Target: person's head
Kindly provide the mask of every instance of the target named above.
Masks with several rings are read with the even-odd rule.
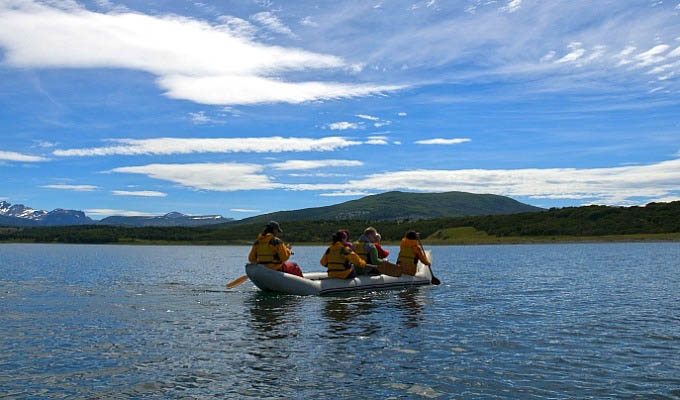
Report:
[[[381,236],[378,232],[378,234],[376,234],[376,238],[375,242],[380,243],[381,241]]]
[[[405,237],[410,240],[419,240],[420,238],[419,233],[415,231],[411,230],[406,232]]]
[[[332,239],[333,243],[340,242],[346,242],[348,239],[348,231],[344,230],[338,230],[332,237]]]
[[[275,235],[276,235],[283,232],[278,222],[274,221],[269,221],[271,222],[268,222],[264,229],[263,234],[271,233]]]
[[[378,234],[376,228],[372,227],[369,227],[364,230],[363,235],[371,241],[373,242],[377,241],[377,236]]]

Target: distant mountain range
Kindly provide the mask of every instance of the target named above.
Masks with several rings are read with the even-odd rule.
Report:
[[[220,215],[215,215],[193,216],[182,214],[178,212],[172,212],[164,215],[151,217],[143,216],[112,216],[103,219],[96,224],[105,225],[128,226],[132,227],[155,226],[201,226],[225,223],[234,220],[231,218],[227,218]]]
[[[0,201],[0,225],[21,226],[46,226],[69,225],[79,225],[92,224],[96,222],[86,216],[83,211],[59,209],[48,212],[44,210],[38,210],[19,204],[13,205],[5,201]]]
[[[58,209],[48,212],[44,210],[38,210],[19,204],[13,205],[5,201],[0,201],[0,225],[9,226],[58,226],[81,225],[110,225],[134,227],[153,226],[200,226],[224,223],[233,220],[219,215],[193,216],[173,212],[160,216],[147,217],[137,216],[111,216],[99,221],[93,220],[85,215],[83,211]]]
[[[0,202],[0,225],[11,226],[45,226],[97,224],[133,227],[156,226],[200,226],[221,224],[228,225],[236,225],[262,223],[272,220],[283,221],[306,220],[364,220],[369,221],[392,220],[415,220],[446,217],[513,214],[517,213],[543,211],[543,209],[522,203],[505,196],[459,192],[433,193],[414,193],[393,191],[365,197],[330,206],[276,212],[252,217],[236,221],[219,215],[192,216],[174,212],[159,216],[111,216],[98,221],[92,220],[81,211],[57,209],[50,212],[30,208],[20,204],[12,205],[5,201]]]
[[[416,193],[392,191],[328,206],[270,213],[231,222],[229,225],[259,223],[265,223],[270,220],[283,221],[306,220],[341,220],[346,219],[375,221],[386,220],[425,219],[446,217],[509,214],[543,211],[543,209],[522,203],[508,197],[489,194],[475,194],[463,192],[428,193]]]

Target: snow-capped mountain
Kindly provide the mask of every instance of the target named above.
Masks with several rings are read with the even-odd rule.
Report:
[[[0,201],[0,215],[6,216],[26,219],[38,221],[45,217],[49,213],[44,210],[36,210],[32,208],[24,206],[23,204],[19,204],[13,205],[5,201]]]
[[[177,212],[171,212],[161,216],[147,217],[149,216],[113,216],[102,219],[98,224],[111,225],[140,227],[145,226],[199,226],[210,225],[228,222],[234,219],[224,217],[220,215],[209,215],[195,216],[187,215]]]
[[[58,209],[48,212],[44,210],[38,210],[19,204],[13,205],[6,201],[0,201],[0,223],[7,225],[32,226],[80,225],[95,223],[81,211]]]

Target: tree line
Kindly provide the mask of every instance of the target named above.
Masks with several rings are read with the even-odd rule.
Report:
[[[680,233],[680,201],[668,203],[651,203],[643,207],[584,206],[580,207],[555,208],[544,211],[517,214],[390,221],[344,220],[282,221],[285,242],[309,242],[324,243],[329,241],[333,233],[339,229],[349,229],[352,238],[356,238],[369,225],[376,226],[385,241],[398,241],[407,230],[417,230],[423,239],[444,228],[471,227],[496,237],[549,236],[593,236],[635,234]],[[128,243],[141,242],[215,244],[251,244],[263,227],[262,223],[242,225],[215,227],[144,227],[138,228],[97,225],[0,229],[0,241],[16,242],[65,243]]]

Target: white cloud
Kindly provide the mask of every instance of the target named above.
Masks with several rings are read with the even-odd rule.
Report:
[[[374,126],[377,128],[384,127],[382,126],[387,126],[391,124],[391,121],[387,120],[385,121],[383,121],[374,123]]]
[[[639,61],[637,65],[640,67],[648,66],[649,65],[663,61],[665,57],[659,55],[663,53],[671,46],[664,44],[654,46],[654,47],[645,52],[639,54],[634,57]]]
[[[669,197],[664,197],[650,200],[645,203],[648,204],[653,202],[662,203],[664,203],[680,201],[680,196],[667,196]]]
[[[150,197],[166,197],[167,195],[166,193],[157,191],[132,191],[114,190],[111,194],[118,196],[127,196]]]
[[[41,187],[50,189],[65,190],[81,192],[88,192],[98,190],[99,188],[98,186],[90,185],[81,185],[59,184],[51,184],[49,185],[42,185]]]
[[[249,18],[258,22],[264,26],[268,29],[273,32],[282,34],[288,36],[292,38],[297,38],[297,37],[290,28],[283,23],[275,14],[271,12],[265,11],[253,15]]]
[[[501,10],[506,12],[511,13],[515,12],[519,10],[521,6],[522,0],[509,0],[508,4],[505,6],[501,8]]]
[[[335,197],[354,196],[364,196],[371,195],[372,193],[361,191],[339,191],[337,192],[322,193],[318,195],[320,196],[329,197]]]
[[[361,144],[361,142],[349,140],[344,138],[331,136],[317,139],[312,138],[278,137],[238,138],[166,138],[144,139],[121,139],[111,140],[115,145],[102,147],[75,149],[56,150],[52,153],[57,156],[98,156],[121,155],[157,155],[203,153],[222,153],[245,152],[265,153],[317,151],[332,151],[338,149]]]
[[[195,113],[193,112],[189,112],[189,117],[190,115],[191,121],[195,124],[205,124],[213,122],[215,122],[213,119],[206,115],[204,111],[200,111]]]
[[[353,160],[288,160],[284,162],[271,164],[271,167],[278,170],[302,170],[315,169],[327,167],[345,167],[362,166],[364,162]]]
[[[243,34],[244,24],[239,22],[235,31],[234,18],[223,17],[219,26],[199,20],[173,15],[155,16],[129,12],[98,13],[75,7],[57,8],[27,0],[0,2],[0,47],[4,52],[4,65],[20,68],[121,68],[145,71],[157,76],[157,84],[172,98],[189,100],[204,104],[253,104],[267,102],[288,102],[292,103],[363,96],[395,90],[400,87],[326,82],[284,81],[281,75],[289,71],[303,71],[311,69],[343,69],[351,66],[339,57],[292,48],[264,45]],[[272,29],[275,16],[260,13],[258,19]]]
[[[236,208],[232,208],[228,210],[233,212],[248,213],[253,213],[260,212],[260,210],[254,209]]]
[[[381,118],[373,116],[364,114],[357,114],[356,117],[357,117],[368,120],[375,121],[377,121]]]
[[[341,121],[343,122],[337,122],[328,124],[327,126],[332,130],[340,130],[355,129],[359,129],[360,125],[356,123],[352,123],[345,121]]]
[[[669,58],[673,57],[677,57],[680,56],[680,47],[678,47],[671,52],[668,55]]]
[[[307,16],[300,20],[300,24],[307,26],[313,27],[317,27],[320,25],[314,21],[311,16]]]
[[[111,172],[139,174],[145,175],[151,178],[173,182],[183,186],[191,188],[225,192],[243,190],[274,189],[283,187],[283,185],[271,181],[269,177],[263,174],[264,166],[253,164],[227,163],[198,163],[194,164],[152,164],[137,166],[113,168]]]
[[[416,144],[435,145],[448,145],[459,144],[471,141],[471,139],[467,138],[455,138],[451,139],[437,138],[432,139],[422,140],[415,141]]]
[[[375,145],[386,145],[388,144],[387,137],[383,136],[369,136],[367,141],[365,142],[366,144]]]
[[[157,216],[162,214],[160,213],[150,213],[117,209],[101,208],[95,208],[93,209],[85,209],[84,211],[88,216],[96,218],[102,218],[110,216]]]
[[[38,156],[27,155],[15,152],[4,151],[0,151],[0,161],[4,161],[27,162],[37,162],[46,161],[50,159]]]
[[[572,42],[567,46],[570,50],[570,52],[555,62],[556,63],[561,63],[572,62],[577,60],[582,57],[586,50],[582,48],[582,43],[578,42]]]
[[[526,196],[536,198],[565,199],[592,199],[597,202],[609,204],[619,204],[636,199],[656,199],[680,195],[680,158],[654,164],[607,168],[561,168],[498,170],[471,169],[451,170],[430,170],[426,169],[386,172],[344,182],[322,183],[307,183],[295,184],[276,182],[264,174],[265,166],[259,165],[230,163],[218,164],[154,164],[142,166],[115,168],[113,172],[144,174],[152,178],[178,183],[191,188],[218,191],[282,189],[286,190],[343,192],[348,190],[357,192],[403,190],[427,192],[462,191],[476,193],[491,193],[510,196]]]
[[[406,117],[407,115],[407,113],[405,112],[399,112],[397,115],[401,117]]]

